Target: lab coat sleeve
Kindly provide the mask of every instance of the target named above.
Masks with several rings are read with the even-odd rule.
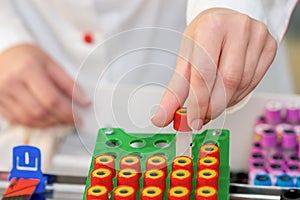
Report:
[[[18,44],[27,43],[34,43],[34,39],[24,25],[21,19],[16,11],[12,0],[0,0],[0,53],[7,49],[8,48],[14,46]]]
[[[237,0],[189,0],[187,10],[187,22],[189,23],[199,14],[205,10],[218,7],[231,9],[247,15],[264,23],[268,28],[271,34],[276,40],[279,44],[282,40],[288,26],[291,15],[298,1],[299,0]]]

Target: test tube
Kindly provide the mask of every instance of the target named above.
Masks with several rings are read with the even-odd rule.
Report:
[[[174,171],[180,169],[184,169],[190,172],[192,175],[193,177],[193,163],[191,158],[187,156],[180,156],[175,158],[174,157],[172,164],[172,170]]]
[[[295,153],[297,146],[297,142],[296,138],[297,138],[294,130],[293,129],[293,128],[289,129],[284,130],[282,140],[282,147],[284,151],[284,153],[288,154],[292,154]]]
[[[275,163],[269,163],[267,169],[268,172],[272,180],[272,182],[274,185],[276,181],[276,177],[280,175],[284,174],[285,169],[285,165],[283,163],[279,163],[273,162]]]
[[[296,177],[300,175],[300,166],[299,162],[291,162],[287,164],[286,169],[286,173],[294,177]]]
[[[294,130],[297,136],[297,141],[300,142],[300,125],[296,125],[298,126],[294,126]],[[299,146],[298,145],[298,147],[299,147]]]
[[[152,170],[146,171],[144,175],[144,186],[148,187],[153,186],[158,187],[163,191],[165,191],[166,187],[166,177],[165,173],[161,170],[154,169]]]
[[[163,200],[163,192],[159,187],[155,187],[151,186],[150,187],[146,187],[142,189],[141,196],[141,200]]]
[[[96,200],[94,199],[101,200],[109,200],[109,198],[108,191],[106,187],[97,185],[98,186],[92,186],[87,189],[86,196],[86,200]]]
[[[279,176],[277,176],[276,180],[276,184],[274,185],[281,187],[294,187],[294,182],[293,177],[287,174],[283,174]]]
[[[188,188],[180,186],[175,186],[177,187],[171,187],[168,192],[168,200],[190,200],[190,190]]]
[[[262,141],[262,136],[265,131],[271,129],[273,129],[273,126],[268,124],[259,124],[255,126],[254,129],[254,142],[260,142],[263,147],[263,144],[261,143]]]
[[[153,155],[155,156],[151,156],[147,158],[146,163],[146,169],[147,171],[155,169],[158,169],[163,171],[166,176],[168,173],[167,165],[167,161],[165,157],[160,155]]]
[[[112,171],[113,177],[114,177],[116,173],[115,166],[115,160],[113,156],[112,155],[105,154],[97,156],[94,160],[94,169],[104,168],[109,169]]]
[[[196,191],[196,200],[218,200],[218,197],[216,189],[212,187],[206,186],[202,187],[199,187]]]
[[[125,169],[134,169],[139,175],[140,177],[141,175],[141,167],[140,158],[138,156],[132,155],[127,155],[129,156],[125,156],[120,159],[120,170]]]
[[[300,188],[300,176],[296,177],[296,187],[299,188]]]
[[[251,163],[260,162],[264,162],[266,158],[265,153],[264,155],[263,151],[252,151],[251,156],[250,154],[249,162]]]
[[[256,176],[256,175],[261,174],[266,174],[266,168],[264,162],[253,162],[255,163],[250,163],[249,170],[249,184],[253,185],[254,184],[254,180]]]
[[[105,186],[109,192],[113,189],[113,178],[111,170],[104,168],[98,168],[100,169],[93,170],[91,176],[91,185],[94,186],[98,185]]]
[[[172,171],[170,179],[171,187],[180,186],[188,188],[191,192],[192,188],[192,176],[190,172],[186,170],[180,169],[178,170]]]
[[[123,185],[125,185],[133,187],[136,190],[134,191],[138,191],[140,187],[139,182],[139,178],[140,178],[138,173],[133,169],[123,169],[119,171],[117,177],[117,182],[118,186]]]
[[[297,138],[298,148],[298,156],[300,159],[300,125],[296,125],[298,126],[294,126],[294,130],[296,134]]]
[[[293,126],[289,124],[285,123],[280,123],[282,124],[278,124],[275,128],[277,136],[278,141],[281,146],[283,138],[284,132],[287,130],[288,131],[293,129]]]
[[[207,156],[212,157],[214,157],[219,160],[220,158],[220,152],[219,147],[215,144],[205,144],[200,147],[200,158],[209,157]]]
[[[217,171],[208,169],[206,169],[198,172],[197,177],[197,187],[209,186],[215,188],[217,191],[218,189],[218,181],[219,175]]]
[[[256,133],[261,135],[261,143],[262,147],[265,151],[265,158],[270,158],[268,157],[276,151],[277,142],[278,144],[276,132],[272,125],[263,124],[256,127]]]
[[[288,102],[286,105],[286,119],[287,123],[296,125],[299,124],[300,116],[299,117],[300,113],[300,108],[299,103],[293,102]]]
[[[133,187],[129,186],[121,185],[123,186],[117,186],[119,187],[115,188],[114,193],[114,200],[136,200],[136,192]]]
[[[282,118],[281,114],[282,108],[282,104],[280,102],[276,101],[270,101],[266,104],[265,109],[265,115],[266,121],[268,124],[272,124],[274,125],[278,124],[282,122]]]
[[[279,152],[276,153],[272,154],[274,155],[271,155],[270,159],[270,163],[279,163],[284,164],[285,162],[285,158],[283,154]]]
[[[187,108],[184,107],[179,109],[175,112],[174,119],[173,128],[177,131],[176,138],[176,156],[182,156],[180,155],[186,156],[190,156],[191,158],[191,153],[192,135],[192,131],[190,127],[188,126],[187,117]]]
[[[287,158],[287,162],[299,162],[300,160],[297,154],[298,153],[293,153],[295,154],[288,155]]]
[[[270,177],[269,174],[259,174],[255,176],[254,181],[254,185],[259,186],[272,186],[272,182]]]
[[[214,157],[208,157],[210,156],[199,159],[198,164],[198,170],[200,171],[206,169],[210,169],[214,170],[218,172],[219,170],[219,160]]]

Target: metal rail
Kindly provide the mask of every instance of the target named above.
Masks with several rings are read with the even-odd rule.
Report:
[[[51,184],[48,185],[44,194],[42,195],[48,199],[54,199],[60,200],[64,199],[66,200],[71,199],[75,200],[78,199],[82,199],[82,197],[84,190],[86,177],[82,176],[55,175],[49,175]],[[244,184],[230,183],[230,200],[279,200],[282,192],[286,190],[286,188],[276,187],[261,187]],[[0,198],[4,192],[5,188],[8,186],[8,182],[0,178]],[[8,173],[6,172],[0,172],[0,177],[6,177]]]

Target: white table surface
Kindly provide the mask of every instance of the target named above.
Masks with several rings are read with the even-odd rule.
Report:
[[[88,109],[76,109],[83,117],[84,123],[84,127],[78,128],[78,132],[68,135],[55,155],[51,166],[47,172],[59,174],[69,174],[86,175],[89,168],[91,155],[94,145],[97,131],[99,127],[120,127],[129,132],[174,132],[171,126],[161,129],[155,127],[150,123],[150,118],[158,104],[163,92],[163,88],[151,86],[147,86],[142,88],[120,87],[116,89],[106,88],[96,92],[97,94],[101,94],[101,98],[95,95],[94,104]],[[296,101],[300,102],[300,96],[258,93],[260,94],[254,94],[248,104],[238,111],[232,114],[223,114],[222,116],[205,126],[205,128],[223,128],[231,130],[231,140],[230,161],[231,169],[235,171],[247,170],[249,153],[252,141],[253,126],[257,116],[263,113],[264,105],[270,100],[278,100],[283,102],[292,101]],[[0,141],[1,143],[7,145],[1,145],[0,150],[1,159],[0,164],[0,170],[9,170],[9,155],[11,151],[9,143],[17,144],[13,137],[8,137],[6,141]]]

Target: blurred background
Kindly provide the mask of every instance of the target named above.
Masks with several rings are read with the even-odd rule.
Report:
[[[293,80],[297,94],[300,94],[300,5],[299,3],[292,17],[290,26],[287,33],[286,40],[287,45],[288,49],[288,55],[290,63],[290,64]]]

